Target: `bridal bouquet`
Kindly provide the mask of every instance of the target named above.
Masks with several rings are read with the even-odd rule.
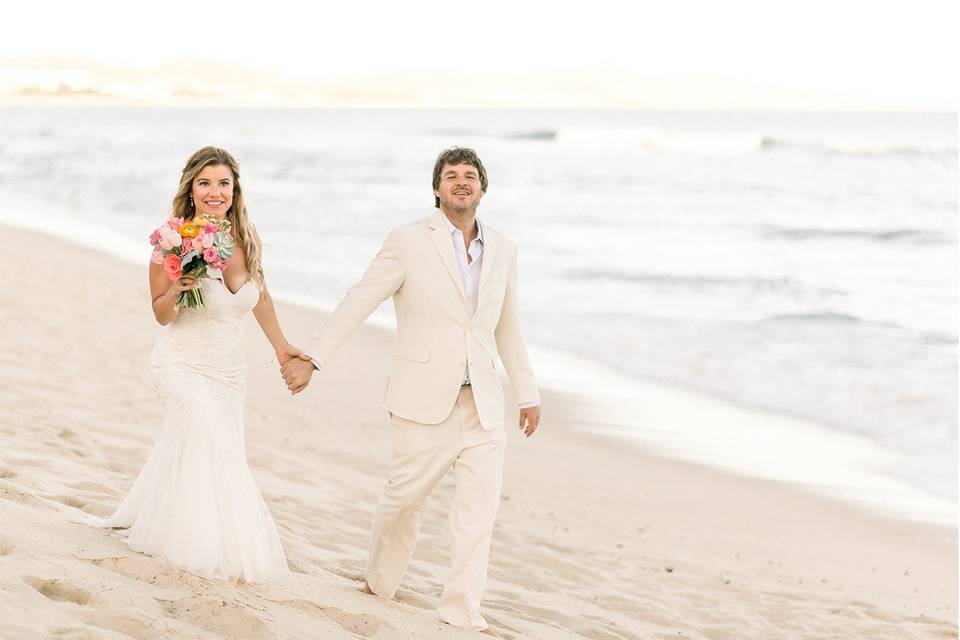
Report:
[[[173,218],[152,232],[149,239],[153,248],[152,262],[162,265],[172,283],[185,275],[196,279],[221,277],[234,250],[234,244],[230,231],[230,222],[226,220],[212,220],[199,215],[186,222],[183,218]],[[196,310],[204,305],[203,295],[199,288],[181,292],[177,304]]]

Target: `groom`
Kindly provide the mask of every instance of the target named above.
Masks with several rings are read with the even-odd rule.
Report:
[[[394,597],[415,547],[420,520],[429,496],[448,471],[453,470],[457,489],[451,511],[451,570],[437,608],[442,622],[490,633],[479,609],[486,582],[490,540],[500,497],[505,438],[503,392],[495,369],[498,354],[509,377],[520,409],[519,426],[527,438],[535,432],[540,418],[539,395],[521,331],[517,299],[517,246],[477,218],[477,207],[488,186],[485,168],[473,150],[455,147],[441,152],[433,169],[436,214],[392,230],[361,280],[353,286],[300,355],[283,364],[282,375],[294,394],[306,387],[312,374],[383,301],[392,296],[396,307],[397,335],[385,401],[392,421],[393,453],[390,474],[375,509],[366,575],[368,591],[387,599]]]

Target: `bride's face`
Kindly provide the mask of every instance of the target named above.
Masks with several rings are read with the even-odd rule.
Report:
[[[222,165],[210,165],[203,168],[194,179],[192,187],[192,193],[197,213],[218,219],[224,219],[232,204],[234,184],[233,174],[229,167]]]

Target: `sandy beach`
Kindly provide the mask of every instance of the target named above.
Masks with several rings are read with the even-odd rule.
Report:
[[[381,401],[392,340],[390,333],[366,326],[347,343],[304,393],[292,398],[283,385],[270,350],[251,317],[247,327],[249,368],[247,450],[250,464],[279,528],[292,573],[278,585],[208,581],[163,561],[130,551],[119,535],[77,524],[84,514],[108,515],[129,489],[156,436],[160,415],[146,360],[159,329],[149,309],[146,270],[41,234],[3,227],[7,242],[2,260],[7,282],[0,295],[0,526],[0,638],[383,638],[476,638],[482,636],[437,623],[433,609],[441,589],[446,563],[446,512],[453,486],[445,481],[428,508],[416,553],[397,601],[386,602],[361,593],[370,518],[390,458],[388,424]],[[781,483],[743,477],[654,455],[637,443],[589,433],[603,409],[589,400],[544,389],[544,422],[533,440],[509,431],[503,499],[494,536],[484,616],[504,638],[616,640],[630,638],[744,639],[809,638],[957,638],[957,529],[888,518]],[[280,305],[278,314],[291,343],[304,342],[324,316],[292,305]]]

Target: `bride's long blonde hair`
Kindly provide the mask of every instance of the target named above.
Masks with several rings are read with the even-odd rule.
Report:
[[[248,215],[244,200],[237,163],[231,154],[224,149],[208,146],[197,151],[188,160],[183,169],[179,186],[173,201],[172,209],[174,217],[181,217],[188,221],[193,219],[197,212],[191,198],[193,182],[198,173],[208,166],[226,166],[231,170],[233,177],[233,194],[232,203],[226,215],[230,222],[234,241],[244,252],[246,269],[262,289],[264,280],[260,253]]]

